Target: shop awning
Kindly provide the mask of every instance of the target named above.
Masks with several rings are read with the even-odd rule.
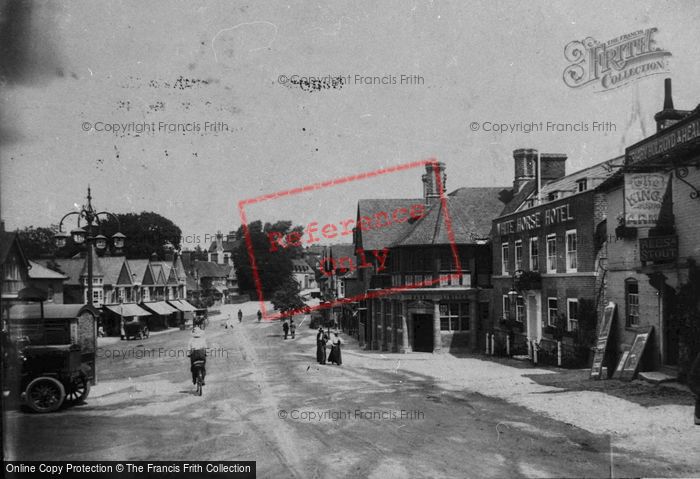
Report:
[[[142,303],[142,306],[149,310],[154,312],[155,314],[167,316],[178,311],[179,310],[171,306],[164,301],[160,301],[158,302],[152,302]]]
[[[187,312],[193,312],[198,310],[198,308],[196,308],[190,304],[190,303],[185,300],[171,300],[173,301],[169,301],[169,304],[180,311]]]
[[[104,306],[111,311],[119,315],[124,316],[149,316],[153,314],[135,304],[131,303],[123,303],[125,304],[111,305]]]

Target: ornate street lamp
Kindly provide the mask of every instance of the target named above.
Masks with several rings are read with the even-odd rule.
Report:
[[[70,212],[63,216],[59,224],[59,230],[54,236],[55,243],[58,248],[62,248],[66,246],[67,240],[70,236],[75,244],[80,244],[87,243],[87,290],[88,304],[93,305],[93,247],[103,251],[107,246],[107,239],[103,234],[98,234],[101,226],[101,216],[106,217],[110,217],[116,221],[118,231],[120,227],[119,219],[112,213],[105,211],[96,211],[92,205],[91,189],[88,186],[87,200],[87,204],[82,206],[80,211],[76,211]],[[70,235],[63,231],[63,222],[68,216],[77,215],[78,219],[77,227],[70,231]],[[111,237],[115,248],[120,249],[124,246],[125,235],[119,232]],[[85,226],[81,228],[81,221],[85,221]]]

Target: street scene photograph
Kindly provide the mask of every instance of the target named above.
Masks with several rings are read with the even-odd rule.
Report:
[[[109,478],[174,477],[251,478],[700,478],[700,83],[700,5],[690,0],[605,2],[441,0],[322,2],[131,0],[0,0],[0,296],[3,477]]]

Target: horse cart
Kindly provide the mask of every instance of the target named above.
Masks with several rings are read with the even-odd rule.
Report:
[[[19,394],[21,401],[32,410],[39,413],[46,413],[58,410],[61,406],[77,404],[85,400],[89,394],[90,386],[95,384],[96,325],[99,312],[90,305],[55,305],[30,304],[11,306],[7,320],[9,328],[4,339],[5,388],[9,388],[11,393]]]

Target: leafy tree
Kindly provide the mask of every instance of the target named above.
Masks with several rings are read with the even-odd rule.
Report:
[[[176,251],[180,249],[182,233],[180,228],[167,218],[153,212],[142,212],[137,214],[133,213],[117,214],[120,225],[120,232],[126,236],[124,251],[126,257],[131,259],[140,258],[148,258],[154,251],[161,259],[166,252],[166,245],[171,244]],[[110,218],[102,224],[102,233],[109,238],[117,231],[117,223]]]
[[[293,275],[292,258],[300,256],[301,247],[290,246],[285,248],[272,248],[270,241],[270,235],[286,235],[294,231],[299,232],[303,231],[302,227],[292,227],[291,221],[279,221],[273,224],[267,222],[263,225],[261,221],[255,221],[247,225],[247,231],[242,225],[236,233],[236,237],[242,240],[237,248],[233,253],[233,257],[241,291],[255,291],[256,287],[254,279],[253,270],[247,245],[246,236],[250,239],[257,272],[260,279],[263,294],[270,295],[283,286],[288,280],[292,280]]]
[[[31,259],[35,259],[44,256],[51,256],[57,249],[54,243],[54,234],[59,230],[56,224],[49,227],[39,227],[29,226],[17,231],[19,241],[26,256]]]
[[[302,300],[299,295],[300,290],[297,282],[290,278],[283,283],[274,293],[271,299],[273,306],[278,310],[284,313],[285,312],[296,310],[303,308],[305,304]]]

